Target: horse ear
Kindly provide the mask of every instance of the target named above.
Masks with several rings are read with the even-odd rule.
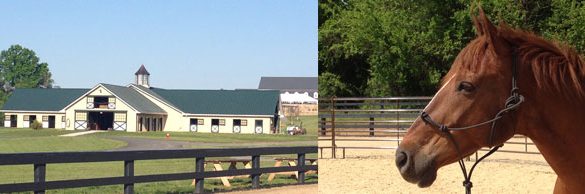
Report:
[[[484,31],[483,27],[480,23],[477,17],[474,12],[473,7],[470,7],[470,11],[472,15],[472,17],[476,30],[478,34],[478,36],[482,36],[484,35]]]
[[[481,18],[478,18],[471,9],[475,26],[479,36],[484,36],[489,44],[488,48],[496,54],[501,55],[506,55],[510,50],[509,46],[504,39],[499,36],[499,32],[495,25],[488,19],[484,12],[482,8],[478,5],[479,12]]]

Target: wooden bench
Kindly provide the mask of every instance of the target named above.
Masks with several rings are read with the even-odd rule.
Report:
[[[204,168],[206,167],[208,163],[212,163],[214,168],[213,167],[213,171],[220,171],[224,170],[222,166],[220,165],[223,163],[230,163],[228,170],[237,169],[236,165],[238,164],[236,163],[242,163],[246,169],[250,169],[252,168],[251,164],[251,160],[247,159],[228,159],[224,160],[209,160],[205,161]],[[229,179],[233,179],[237,177],[243,177],[248,179],[249,175],[241,175],[239,176],[232,176],[213,178],[208,178],[211,179],[219,179],[222,181],[223,185],[227,187],[231,187],[231,185],[229,181]],[[191,185],[195,185],[195,180],[192,181]]]
[[[296,166],[297,164],[297,158],[274,158],[274,159],[276,162],[274,166],[275,167],[280,167],[282,164],[282,162],[287,162],[287,165],[290,166]],[[270,173],[268,178],[267,181],[272,181],[274,178],[276,174],[294,175],[296,179],[297,178],[298,180],[298,171],[292,171],[288,172],[284,172],[274,173]],[[310,163],[307,165],[317,165],[317,159],[304,159]],[[313,174],[318,173],[315,171],[307,171],[306,174]]]

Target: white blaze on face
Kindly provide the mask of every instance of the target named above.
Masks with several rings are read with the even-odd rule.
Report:
[[[436,97],[449,83],[455,76],[457,74],[454,74],[440,89],[431,100],[423,110],[423,112],[425,112],[428,106],[431,105],[431,104]]]

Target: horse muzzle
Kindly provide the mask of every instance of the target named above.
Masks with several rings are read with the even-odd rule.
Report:
[[[411,183],[416,184],[421,188],[430,186],[434,182],[436,178],[437,170],[436,165],[433,159],[421,153],[415,153],[401,145],[396,151],[395,163],[401,175],[406,181]]]

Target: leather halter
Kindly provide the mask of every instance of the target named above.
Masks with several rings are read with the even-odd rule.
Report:
[[[488,142],[488,146],[492,149],[493,138],[497,124],[498,120],[502,118],[507,113],[518,108],[520,104],[524,103],[524,97],[519,94],[519,89],[517,86],[517,68],[518,57],[516,52],[514,52],[513,57],[512,81],[512,85],[511,96],[506,100],[504,108],[497,113],[493,119],[482,122],[477,124],[464,127],[449,127],[445,125],[440,124],[431,119],[431,118],[427,113],[423,111],[420,116],[423,121],[433,126],[438,128],[441,132],[445,133],[455,147],[458,153],[460,160],[458,161],[464,176],[464,180],[463,185],[466,189],[466,193],[469,194],[471,193],[471,189],[473,185],[470,179],[473,171],[476,165],[485,158],[490,155],[497,151],[503,144],[496,146],[483,156],[474,163],[468,174],[467,173],[462,154],[456,142],[449,131],[461,131],[485,125],[491,123],[492,125]],[[511,114],[513,122],[514,130],[514,135],[516,132],[516,122],[513,112]]]

